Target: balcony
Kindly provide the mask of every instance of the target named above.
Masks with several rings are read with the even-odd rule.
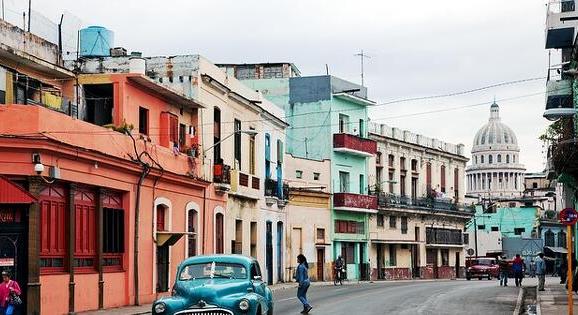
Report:
[[[375,140],[365,139],[355,135],[347,134],[343,133],[333,134],[333,147],[335,152],[343,152],[365,157],[370,157],[376,154],[377,150],[377,144]]]
[[[333,206],[335,210],[340,210],[361,212],[372,213],[377,213],[377,198],[376,196],[356,194],[354,193],[333,193]]]
[[[231,187],[231,173],[230,169],[231,169],[229,165],[221,164],[215,164],[213,167],[213,181],[217,190],[222,192],[229,191]]]
[[[547,82],[546,103],[546,108],[543,115],[546,118],[550,120],[555,120],[564,117],[570,117],[576,115],[576,110],[574,107],[572,93],[572,80],[566,79],[560,80],[551,80]]]
[[[377,193],[377,196],[379,207],[386,208],[407,208],[419,210],[425,210],[437,212],[458,213],[468,213],[473,212],[471,208],[462,204],[452,202],[451,199],[440,199],[423,197],[421,198],[413,198],[406,196],[402,196],[386,193]]]
[[[462,230],[455,229],[435,228],[431,228],[427,227],[426,230],[426,246],[430,246],[434,247],[438,246],[445,247],[463,247],[465,242]]]
[[[575,28],[578,24],[578,15],[575,9],[575,4],[574,0],[558,0],[554,1],[550,1],[548,5],[546,25],[546,49],[554,49],[569,48],[573,46]]]

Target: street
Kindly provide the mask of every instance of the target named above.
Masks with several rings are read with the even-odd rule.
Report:
[[[499,287],[496,281],[480,281],[451,280],[445,281],[382,282],[346,285],[338,287],[332,286],[311,286],[307,297],[314,308],[310,314],[447,314],[513,314],[519,290],[515,286]],[[275,314],[298,314],[301,310],[301,305],[295,296],[297,289],[286,289],[274,291],[275,305]]]

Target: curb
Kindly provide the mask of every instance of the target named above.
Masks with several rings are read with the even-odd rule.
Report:
[[[524,287],[520,287],[518,296],[515,309],[514,310],[513,315],[520,315],[523,302],[524,291]]]
[[[425,282],[448,281],[455,281],[458,279],[411,279],[409,280],[388,280],[366,281],[347,281],[343,282],[343,286],[347,286],[363,284],[369,284],[406,283],[421,283]],[[296,282],[289,282],[277,285],[269,286],[272,292],[289,289],[294,289],[298,286]],[[315,287],[334,286],[333,282],[322,281],[324,282],[311,282],[311,287]]]
[[[540,292],[536,286],[536,313],[537,315],[541,315],[541,299]]]

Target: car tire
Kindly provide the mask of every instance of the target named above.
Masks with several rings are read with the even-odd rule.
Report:
[[[470,281],[471,280],[471,276],[470,275],[466,275],[466,280]]]
[[[484,278],[482,277],[478,277],[479,280],[482,280]]]

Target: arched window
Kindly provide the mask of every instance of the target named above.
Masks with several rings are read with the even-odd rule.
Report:
[[[219,254],[223,254],[224,252],[224,217],[222,213],[217,213],[215,217],[215,253]]]
[[[187,242],[188,246],[188,257],[195,256],[198,254],[197,250],[198,229],[198,211],[193,209],[188,210],[187,227],[187,232],[191,232],[195,234],[189,235],[188,236]]]
[[[485,163],[484,160],[484,155],[481,155],[480,158],[481,158],[481,162],[482,164]]]
[[[497,163],[501,163],[502,162],[502,158],[501,154],[498,154],[497,157]]]
[[[488,157],[488,163],[491,164],[493,163],[493,157],[494,156],[490,155]]]
[[[514,153],[513,158],[513,163],[516,163],[516,156]]]
[[[510,163],[510,155],[506,155],[506,163]]]
[[[166,231],[168,227],[166,218],[167,214],[167,208],[164,204],[159,204],[158,206],[157,204],[156,215],[156,230],[159,231]]]
[[[557,246],[560,247],[566,248],[566,238],[567,236],[565,232],[563,231],[559,231],[557,237],[558,235],[558,239]]]
[[[477,164],[478,163],[477,156],[474,156],[474,164]]]
[[[551,230],[547,230],[544,235],[545,239],[545,246],[547,246],[551,247],[555,246],[554,234]]]

